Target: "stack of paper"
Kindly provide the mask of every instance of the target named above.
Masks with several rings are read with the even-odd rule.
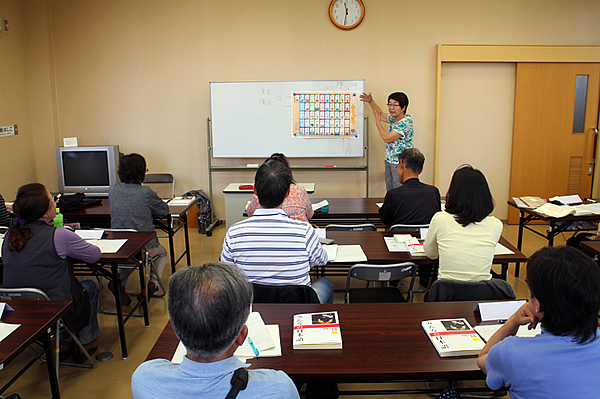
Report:
[[[564,217],[572,213],[575,213],[578,209],[574,207],[568,206],[560,206],[548,203],[534,210],[537,212],[551,217],[560,218]]]
[[[168,201],[168,204],[171,205],[187,205],[191,202],[195,200],[195,198],[190,198],[176,197]]]
[[[98,246],[103,254],[112,253],[117,253],[122,246],[127,242],[127,239],[102,239],[98,240],[86,240],[92,244]]]
[[[337,311],[330,312],[301,314],[294,315],[293,346],[294,349],[342,349],[342,341],[338,315]]]
[[[350,263],[362,262],[366,262],[367,258],[365,254],[360,245],[344,245],[332,244],[330,245],[324,245],[323,248],[327,252],[328,256],[329,262]]]

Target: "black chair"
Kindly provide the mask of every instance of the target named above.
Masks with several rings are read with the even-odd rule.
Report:
[[[171,194],[170,198],[174,198],[175,194],[175,184],[173,175],[170,173],[147,173],[144,180],[144,185],[148,185],[163,184],[171,186]]]
[[[391,226],[390,226],[388,230],[391,231],[398,232],[411,233],[415,232],[418,233],[419,238],[420,236],[420,229],[425,228],[429,228],[429,224],[418,224],[414,225],[404,224],[396,224]]]
[[[425,297],[426,302],[460,301],[483,300],[514,300],[516,296],[510,284],[504,280],[498,279],[494,279],[475,282],[466,282],[442,279],[434,282]]]
[[[377,231],[376,225],[372,224],[368,224],[346,225],[342,225],[330,224],[325,227],[326,232],[329,231]]]
[[[318,297],[315,291],[311,287],[304,285],[293,285],[275,286],[253,283],[254,296],[253,303],[319,303]]]
[[[377,265],[361,264],[352,266],[348,271],[345,296],[345,303],[366,303],[389,302],[413,302],[413,289],[417,266],[411,262],[404,263],[384,265]],[[411,278],[406,299],[399,289],[390,285],[390,281],[398,281],[407,277]],[[373,287],[361,288],[350,288],[350,284],[352,278],[374,283]],[[383,287],[375,287],[376,282],[385,283]]]

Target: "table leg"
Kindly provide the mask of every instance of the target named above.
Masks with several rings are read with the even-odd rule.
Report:
[[[176,269],[176,264],[174,246],[174,240],[173,238],[174,234],[172,226],[172,215],[168,215],[167,220],[167,228],[169,243],[170,256],[171,260],[171,264],[172,274],[175,273]]]
[[[60,393],[58,381],[58,377],[56,373],[54,354],[51,341],[50,336],[46,330],[40,338],[44,344],[46,351],[46,361],[50,383],[51,390],[53,399],[60,399]]]
[[[521,209],[519,212],[519,224],[518,237],[517,248],[520,252],[521,251],[522,245],[523,233],[525,220],[524,213]],[[515,266],[515,278],[518,278],[520,273],[520,263],[516,263]]]
[[[121,345],[122,355],[122,359],[127,359],[128,354],[127,351],[126,339],[125,334],[123,318],[123,314],[120,296],[121,296],[120,289],[121,284],[119,275],[118,270],[118,263],[111,263],[111,270],[114,284],[115,288],[114,293],[116,303],[116,307],[118,320],[118,325]]]
[[[555,228],[556,226],[554,221],[550,221],[550,228],[547,235],[548,242],[548,246],[551,247],[553,246],[553,242],[555,234]]]
[[[184,230],[185,244],[187,261],[187,265],[190,266],[191,264],[191,257],[189,245],[189,237],[188,226],[187,213],[184,213],[184,214],[180,216],[184,225]]]
[[[508,263],[502,263],[501,266],[501,279],[505,280],[506,282],[508,271]]]
[[[145,269],[145,265],[148,261],[149,256],[146,256],[146,260],[140,263],[139,271],[140,281],[140,287],[143,287],[143,298],[141,299],[144,319],[145,326],[148,327],[149,325],[149,316],[147,296],[147,288],[146,279],[149,278],[150,271]]]

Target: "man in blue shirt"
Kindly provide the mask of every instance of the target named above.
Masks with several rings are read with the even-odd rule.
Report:
[[[598,313],[600,309],[600,267],[590,258],[573,247],[543,247],[530,258],[527,268],[527,281],[530,291],[529,302],[523,305],[490,339],[480,353],[477,361],[478,365],[487,375],[487,385],[492,389],[509,388],[511,398],[587,398],[598,397],[597,378],[600,373],[600,336],[598,328]],[[542,324],[542,333],[534,337],[515,337],[519,325],[527,325],[534,329],[538,322]]]
[[[181,364],[176,364],[164,359],[157,359],[142,363],[132,375],[132,391],[134,399],[179,398],[225,398],[232,387],[231,383],[234,372],[238,369],[247,366],[233,355],[236,349],[243,344],[249,332],[245,323],[249,315],[253,295],[252,286],[241,271],[235,266],[220,262],[213,262],[200,267],[191,266],[179,269],[171,278],[168,299],[168,309],[174,331],[188,351]],[[284,372],[265,369],[248,370],[247,387],[239,392],[237,399],[255,398],[300,398],[293,382]]]

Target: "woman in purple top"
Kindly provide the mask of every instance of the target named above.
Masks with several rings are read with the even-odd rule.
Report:
[[[37,288],[45,292],[51,300],[72,300],[74,306],[62,319],[71,331],[77,334],[80,341],[91,354],[97,349],[97,339],[99,335],[99,328],[97,318],[97,300],[98,290],[94,281],[86,279],[80,283],[74,276],[72,258],[91,263],[98,261],[101,257],[101,252],[98,247],[86,242],[74,233],[61,227],[55,228],[51,223],[56,214],[56,205],[50,192],[41,183],[31,183],[19,188],[13,207],[16,223],[7,231],[2,249],[2,258],[4,265],[4,288]]]

